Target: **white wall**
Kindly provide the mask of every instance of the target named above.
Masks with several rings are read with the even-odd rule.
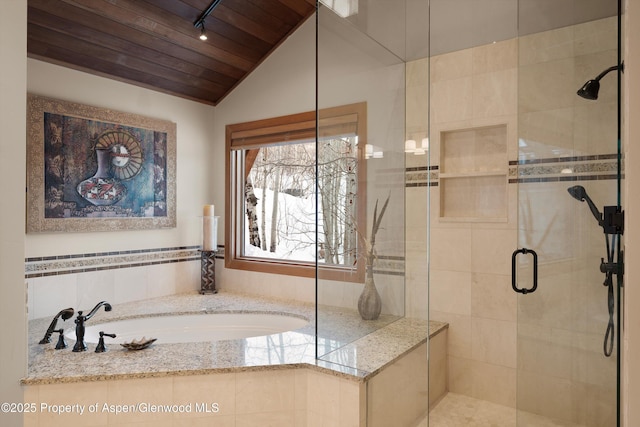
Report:
[[[168,247],[199,244],[200,235],[199,218],[204,204],[215,203],[210,183],[214,177],[214,169],[206,159],[212,159],[213,107],[120,82],[32,59],[28,59],[27,71],[27,88],[29,93],[171,121],[177,124],[177,169],[176,173],[177,227],[172,229],[92,233],[48,233],[26,234],[26,257],[48,256],[62,253],[82,253],[147,248]]]
[[[370,159],[367,164],[368,182],[368,212],[372,212],[376,198],[384,200],[390,189],[394,189],[394,196],[385,216],[385,228],[377,238],[378,251],[382,254],[403,255],[403,242],[396,237],[404,235],[404,155],[403,151],[404,131],[404,66],[399,59],[376,46],[372,47],[372,41],[351,28],[340,26],[333,18],[332,12],[323,9],[318,52],[319,58],[319,107],[324,108],[365,101],[368,109],[368,142],[385,148],[385,159]],[[315,110],[315,21],[312,17],[292,35],[262,64],[216,107],[213,142],[214,148],[213,159],[225,159],[225,125]],[[311,301],[315,299],[315,283],[313,279],[274,276],[229,269],[219,269],[221,275],[220,288]],[[348,284],[342,287],[331,281],[327,286],[321,286],[321,301],[325,304],[354,307],[362,287]],[[403,285],[396,280],[387,280],[389,289],[380,290],[388,295],[387,304],[383,303],[383,311],[401,313],[404,308]],[[217,163],[214,193],[222,198],[224,194],[224,162]],[[331,296],[323,290],[331,290]],[[384,281],[378,278],[377,285]],[[221,221],[220,230],[224,229]]]
[[[26,40],[27,0],[9,0],[3,2],[0,17],[0,57],[3,65],[0,69],[0,125],[3,135],[0,139],[0,177],[2,197],[2,209],[0,209],[0,312],[3,324],[12,326],[4,328],[0,350],[0,401],[5,402],[22,402],[22,392],[19,382],[26,372],[26,317],[24,284],[24,185],[15,183],[22,183],[26,172],[25,162],[26,158],[26,115]],[[4,414],[0,415],[0,423],[4,426],[22,426],[22,414]]]
[[[216,206],[220,207],[220,216],[218,238],[220,244],[224,242],[225,222],[224,218],[225,184],[225,125],[315,110],[315,50],[314,45],[315,29],[314,20],[310,19],[305,23],[239,85],[217,106],[213,124],[212,145],[212,158],[216,162],[213,168],[213,192]],[[314,301],[314,279],[289,277],[238,270],[226,269],[221,261],[216,266],[220,279],[216,285],[221,289],[286,298],[293,298],[305,301]]]

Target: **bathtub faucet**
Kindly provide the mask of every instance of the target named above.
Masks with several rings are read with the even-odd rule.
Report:
[[[72,351],[75,352],[79,352],[86,351],[87,347],[84,341],[85,327],[85,322],[92,318],[101,307],[104,306],[106,311],[112,311],[112,306],[105,301],[101,301],[85,316],[82,311],[78,311],[77,317],[75,321],[76,327],[75,331],[76,335],[76,342]]]

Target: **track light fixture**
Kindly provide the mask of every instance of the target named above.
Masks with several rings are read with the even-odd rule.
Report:
[[[200,30],[200,34],[199,36],[200,40],[204,41],[207,40],[207,37],[204,25],[204,22]]]
[[[204,21],[212,12],[215,8],[220,2],[222,0],[214,0],[200,15],[194,23],[194,27],[200,29],[200,33],[199,38],[204,41],[208,39],[206,34]]]

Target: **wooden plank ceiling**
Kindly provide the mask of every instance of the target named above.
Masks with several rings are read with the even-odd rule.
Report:
[[[30,57],[145,87],[207,104],[216,105],[310,16],[315,12],[315,0],[222,0],[205,20],[206,42],[199,39],[200,30],[194,27],[194,23],[212,0],[28,0],[28,53]]]

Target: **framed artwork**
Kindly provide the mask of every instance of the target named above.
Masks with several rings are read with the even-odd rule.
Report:
[[[27,232],[84,232],[168,228],[176,227],[176,124],[172,122],[29,94],[27,102]]]

